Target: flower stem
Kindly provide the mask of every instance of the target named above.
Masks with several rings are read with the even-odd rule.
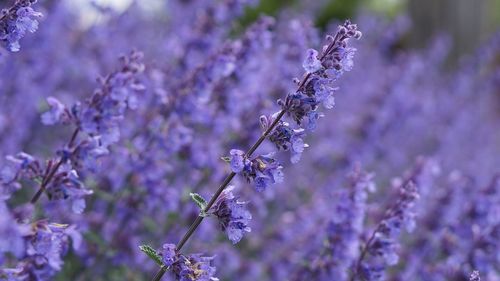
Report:
[[[253,154],[272,131],[280,121],[286,113],[286,109],[282,109],[272,123],[267,129],[245,154],[245,157],[249,157]],[[176,246],[176,250],[180,251],[202,222],[204,218],[203,216],[199,215],[193,222],[185,234]],[[208,212],[220,195],[224,190],[230,183],[237,173],[231,172],[224,180],[210,200],[203,212]],[[166,266],[162,266],[158,272],[154,275],[153,281],[159,281],[163,276],[167,270]],[[297,92],[301,90],[305,85],[311,76],[311,73],[304,74],[302,79],[298,86]],[[320,57],[321,62],[326,56],[335,46],[336,39],[325,49],[325,50]],[[339,36],[338,33],[336,38]]]
[[[273,122],[269,127],[254,144],[248,151],[245,156],[249,158],[262,143],[272,131],[287,111],[282,110]],[[208,212],[210,208],[214,205],[219,196],[230,183],[237,173],[231,172],[224,180],[219,187],[206,206],[203,212]],[[185,244],[193,234],[201,223],[205,217],[199,215],[193,222],[185,234],[176,246],[177,251],[181,250]],[[153,279],[153,281],[159,281],[166,272],[166,267],[161,267]],[[306,80],[306,78],[303,79]]]
[[[48,185],[51,181],[53,177],[57,172],[60,167],[63,163],[65,158],[61,157],[55,166],[47,173],[42,181],[42,182],[39,189],[30,201],[31,204],[35,204],[45,190]],[[71,138],[68,144],[68,146],[70,149],[73,145],[77,137],[80,130],[77,127],[73,133]]]
[[[156,274],[153,279],[153,281],[157,281],[161,280],[162,276],[164,275],[167,270],[167,267],[166,266],[162,266],[158,272]]]

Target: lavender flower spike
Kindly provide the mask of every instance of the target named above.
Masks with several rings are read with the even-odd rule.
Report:
[[[223,231],[225,231],[231,241],[235,244],[241,240],[245,232],[249,232],[252,230],[248,225],[252,217],[252,216],[246,207],[247,202],[239,201],[232,192],[235,186],[228,186],[222,193],[212,208],[208,211],[209,215],[216,216]]]
[[[47,100],[50,110],[41,115],[42,123],[49,125],[61,124],[74,126],[74,131],[69,142],[57,152],[59,159],[51,159],[47,162],[46,173],[38,172],[36,176],[41,179],[40,188],[31,201],[35,203],[46,189],[50,199],[64,199],[71,198],[73,211],[80,213],[85,209],[85,202],[82,197],[93,193],[83,187],[83,183],[79,181],[77,171],[84,169],[93,172],[97,170],[98,159],[109,153],[108,147],[119,140],[120,134],[119,126],[124,117],[125,109],[135,109],[137,105],[137,93],[142,92],[145,88],[138,78],[145,68],[141,61],[143,54],[134,50],[130,55],[121,57],[122,65],[121,69],[110,74],[100,80],[101,84],[95,91],[88,101],[84,104],[78,102],[70,108],[51,96]],[[0,178],[0,184],[5,181]]]
[[[329,110],[334,106],[334,100],[333,93],[338,89],[333,83],[346,71],[351,71],[353,64],[353,56],[356,49],[349,47],[347,43],[351,38],[357,39],[361,38],[361,32],[357,30],[357,26],[349,21],[346,21],[343,25],[339,26],[336,37],[328,36],[330,43],[323,47],[323,51],[321,55],[315,50],[308,50],[303,64],[306,74],[305,78],[298,91],[288,94],[285,100],[278,100],[278,103],[287,114],[300,126],[304,126],[305,129],[312,130],[315,128],[316,120],[322,117],[322,113],[317,111],[320,104]]]
[[[31,5],[37,2],[36,0],[17,0],[13,6],[7,9],[2,10],[0,14],[0,44],[6,47],[10,52],[18,52],[20,48],[19,40],[28,32],[34,33],[38,28],[38,23],[37,18],[41,17],[42,14],[32,9]]]
[[[384,272],[387,267],[397,264],[399,258],[396,252],[397,243],[396,239],[400,232],[403,226],[409,233],[415,228],[414,215],[411,210],[419,196],[416,185],[412,181],[404,183],[401,187],[399,198],[393,207],[388,210],[384,219],[378,225],[367,242],[356,264],[355,270],[351,280],[356,280],[356,276],[361,276],[363,280],[371,281],[374,280],[383,280]]]

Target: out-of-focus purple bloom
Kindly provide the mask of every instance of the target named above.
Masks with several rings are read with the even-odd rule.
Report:
[[[41,119],[42,123],[46,125],[53,125],[61,123],[62,124],[66,124],[70,122],[71,114],[68,110],[63,103],[62,103],[57,99],[53,97],[48,97],[47,102],[50,108],[50,110],[41,115]]]
[[[102,145],[107,146],[118,141],[120,134],[118,127],[118,122],[123,119],[123,115],[126,108],[135,109],[137,100],[136,93],[144,90],[144,86],[136,80],[136,76],[144,71],[144,66],[140,61],[142,58],[142,53],[134,52],[129,56],[122,57],[123,63],[123,69],[110,75],[101,80],[101,88],[97,90],[89,100],[88,107],[75,110],[77,115],[79,128],[84,132],[91,136],[100,136]]]
[[[279,150],[287,151],[291,151],[291,163],[299,163],[302,153],[309,145],[304,142],[304,138],[306,134],[304,129],[292,129],[288,123],[280,120],[279,122],[267,137]],[[263,130],[267,130],[271,125],[274,120],[276,113],[275,115],[268,117],[264,115],[260,117],[261,127],[262,125]]]
[[[216,216],[223,231],[225,231],[231,241],[235,244],[241,240],[245,232],[249,232],[252,230],[248,225],[252,217],[246,206],[247,202],[239,201],[231,191],[235,188],[232,186],[228,186],[223,192],[209,211],[208,210],[209,215],[212,215]]]
[[[392,266],[398,263],[399,258],[396,251],[397,243],[397,238],[402,228],[406,228],[409,232],[413,230],[415,225],[414,216],[412,208],[419,197],[416,185],[410,181],[402,184],[400,188],[400,193],[397,201],[394,206],[387,211],[384,219],[379,223],[366,244],[356,265],[354,276],[359,276],[364,280],[382,280],[385,270],[388,266]]]
[[[3,237],[0,241],[0,255],[2,255],[7,252],[11,253],[17,257],[21,257],[25,250],[25,244],[23,238],[25,230],[22,226],[17,223],[12,215],[9,211],[6,204],[3,200],[0,194],[0,237]],[[2,264],[2,256],[0,256],[0,260],[0,264]]]
[[[12,52],[16,52],[20,50],[20,45],[19,40],[24,37],[27,32],[34,33],[38,28],[38,22],[37,18],[39,18],[43,15],[35,10],[30,6],[38,1],[34,0],[17,0],[13,6],[0,12],[0,44],[5,46]]]
[[[303,266],[298,269],[291,280],[330,280],[333,275],[338,281],[347,281],[351,268],[359,254],[360,241],[359,237],[363,234],[363,223],[365,219],[367,197],[369,192],[373,192],[375,189],[374,175],[361,170],[360,166],[356,165],[349,175],[349,186],[339,192],[335,198],[336,203],[332,210],[331,218],[326,228],[326,236],[322,243],[320,251],[316,251],[307,256]]]
[[[10,155],[6,157],[7,162],[4,166],[0,168],[0,182],[1,186],[9,190],[7,194],[3,194],[8,196],[13,191],[21,187],[17,181],[23,178],[32,179],[41,178],[43,173],[42,169],[38,160],[33,157],[33,156],[23,152],[20,152],[14,156]]]
[[[74,237],[79,241],[81,238],[74,228],[67,225],[49,223],[46,221],[39,221],[32,224],[30,231],[24,235],[26,246],[26,252],[24,257],[16,268],[4,269],[0,270],[0,278],[3,274],[12,280],[30,280],[43,281],[52,279],[56,272],[61,270],[63,265],[62,256],[66,254],[69,248],[70,238]],[[78,241],[72,245],[76,249]]]
[[[19,266],[15,268],[1,268],[0,271],[0,280],[5,281],[18,281],[25,280],[29,277],[25,274],[23,274],[23,268]]]
[[[470,276],[469,280],[472,281],[479,281],[481,280],[479,271],[473,271]]]
[[[231,168],[233,172],[240,174],[250,183],[253,182],[256,190],[260,192],[265,190],[269,186],[273,184],[280,183],[283,181],[283,175],[282,168],[283,168],[279,162],[273,158],[274,153],[252,157],[249,159],[244,156],[244,152],[240,150],[234,149],[229,153],[231,154],[230,158]]]
[[[81,181],[76,171],[72,169],[69,165],[64,165],[53,178],[51,182],[46,186],[46,192],[50,200],[54,200],[69,199],[72,201],[72,210],[76,213],[82,213],[86,206],[85,202],[84,197],[94,193],[90,190],[86,189],[84,185]]]
[[[58,152],[60,156],[68,159],[72,164],[74,168],[87,170],[92,172],[96,172],[98,168],[98,160],[105,155],[110,154],[108,148],[102,145],[100,136],[96,136],[92,137],[89,137],[81,141],[76,148],[70,149],[64,149]]]

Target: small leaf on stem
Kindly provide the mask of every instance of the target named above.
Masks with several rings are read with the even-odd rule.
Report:
[[[207,205],[207,201],[200,195],[196,193],[190,193],[190,195],[193,201],[197,204],[201,211],[203,214],[203,212]]]
[[[159,265],[161,266],[163,265],[161,256],[157,253],[158,252],[151,247],[152,246],[146,245],[142,245],[138,247],[140,248],[140,250],[153,260]]]

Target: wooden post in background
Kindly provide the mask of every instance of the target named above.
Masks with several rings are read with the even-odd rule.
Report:
[[[412,19],[414,25],[411,34],[412,45],[420,46],[424,46],[429,43],[433,36],[441,32],[450,35],[453,42],[452,58],[456,58],[461,54],[472,52],[480,43],[485,41],[495,32],[499,32],[498,18],[500,17],[500,0],[409,0],[408,7],[408,12]]]

